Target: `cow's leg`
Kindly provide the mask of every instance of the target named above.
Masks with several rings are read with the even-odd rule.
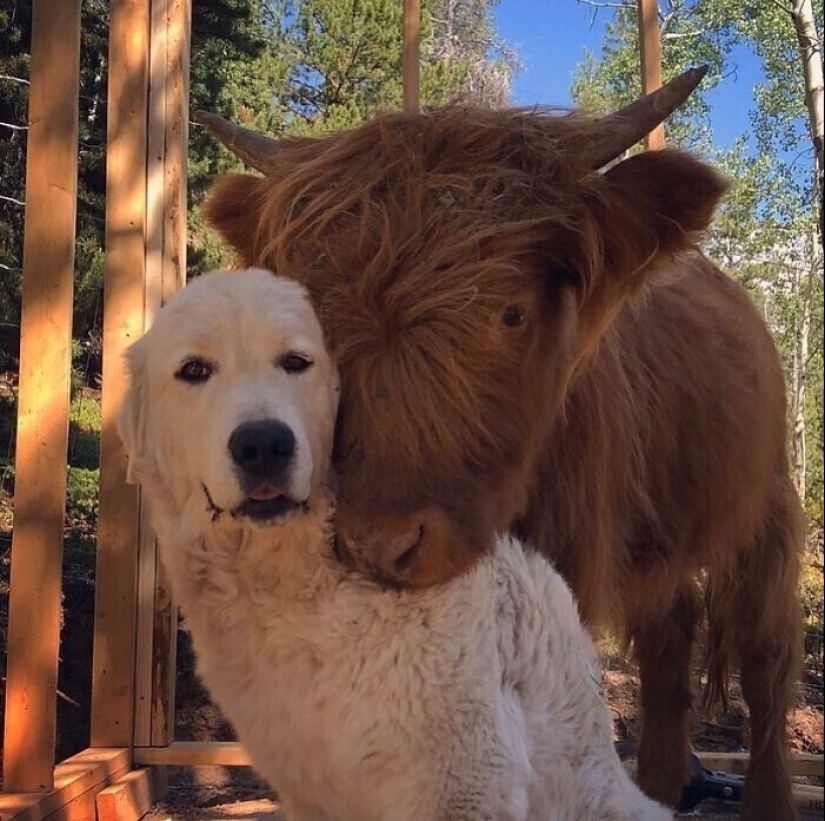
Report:
[[[691,704],[690,658],[700,608],[693,590],[686,587],[678,592],[666,612],[647,612],[643,618],[637,616],[630,628],[636,650],[641,680],[642,730],[638,750],[638,783],[647,795],[670,806],[676,805],[689,775],[689,748]]]
[[[803,535],[798,502],[790,482],[783,476],[777,483],[778,490],[769,518],[762,531],[739,560],[733,573],[712,581],[710,603],[712,652],[737,658],[740,666],[742,691],[749,708],[751,724],[751,756],[741,810],[742,818],[751,821],[786,821],[797,817],[791,799],[790,779],[787,765],[786,720],[799,670],[801,643],[801,614],[798,599],[799,558]]]

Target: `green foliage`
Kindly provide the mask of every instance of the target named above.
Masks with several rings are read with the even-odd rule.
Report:
[[[396,0],[302,0],[282,3],[278,36],[279,49],[289,63],[289,73],[279,98],[285,113],[284,126],[292,134],[318,134],[354,125],[375,112],[400,108],[402,100],[402,4]],[[421,33],[421,101],[424,106],[441,105],[460,97],[469,70],[468,59],[444,57],[437,45],[427,2],[422,4]]]
[[[75,536],[85,534],[85,542],[89,541],[96,525],[99,500],[99,443],[101,424],[101,410],[99,401],[91,398],[78,398],[71,403],[66,508],[67,519]],[[16,393],[0,394],[0,530],[8,530],[12,524],[4,518],[14,497],[14,467],[12,455],[12,446],[17,407]]]
[[[71,402],[70,415],[70,423],[74,425],[81,431],[100,435],[102,420],[100,401],[93,399],[81,397]]]
[[[350,126],[378,107],[398,107],[401,70],[401,5],[391,0],[305,0],[296,4],[294,21],[284,31],[284,46],[293,59],[287,102],[295,119],[311,123],[320,119]]]
[[[24,199],[26,125],[30,56],[28,52],[31,17],[30,2],[0,7],[0,284],[0,322],[15,322],[19,321],[19,294],[22,265],[23,203]]]
[[[276,103],[276,96],[286,77],[286,64],[279,54],[268,27],[267,3],[256,0],[209,0],[193,4],[193,11],[190,80],[191,109],[201,108],[215,112],[249,127],[275,132],[280,128],[282,113]],[[192,128],[190,135],[189,183],[198,192],[216,172],[241,168],[238,160],[217,148],[212,138],[199,128]]]
[[[70,411],[69,447],[68,460],[71,466],[90,469],[99,467],[100,455],[101,407],[98,400],[81,396],[72,401]]]
[[[67,490],[66,513],[67,519],[71,522],[80,520],[92,525],[96,524],[99,506],[99,469],[89,469],[73,467],[69,467],[67,479]]]
[[[209,110],[254,129],[272,133],[281,131],[285,113],[277,99],[287,77],[287,64],[274,39],[278,29],[278,21],[273,12],[275,4],[261,0],[204,0],[193,5],[190,75],[190,108]],[[237,158],[220,148],[203,129],[194,126],[190,130],[188,172],[188,276],[193,276],[215,267],[223,267],[233,261],[216,234],[207,228],[199,212],[199,206],[216,174],[227,171],[240,171],[243,167]]]
[[[700,3],[700,18],[707,27],[719,32],[726,42],[728,48],[735,44],[747,45],[762,59],[766,81],[755,88],[756,107],[752,113],[755,134],[762,150],[767,153],[783,150],[799,151],[807,136],[804,84],[795,29],[787,6],[778,2],[753,3],[748,0],[726,0],[720,3]],[[821,4],[813,3],[818,32],[822,33],[823,25]]]
[[[99,468],[91,469],[69,466],[67,472],[66,517],[68,523],[74,528],[80,527],[90,533],[96,525],[99,507]],[[14,489],[14,466],[8,462],[0,462],[0,503],[5,499],[13,499]],[[0,528],[5,529],[4,523],[0,523]]]

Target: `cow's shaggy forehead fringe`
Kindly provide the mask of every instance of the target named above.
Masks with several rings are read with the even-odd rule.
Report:
[[[420,265],[429,274],[438,267],[478,257],[478,248],[485,247],[485,263],[510,262],[529,249],[551,224],[577,229],[583,200],[599,197],[598,174],[575,163],[581,147],[594,138],[600,122],[575,113],[562,118],[538,114],[535,110],[488,111],[462,108],[449,108],[413,117],[401,114],[385,116],[354,129],[322,139],[285,140],[262,192],[266,203],[259,213],[256,241],[261,254],[291,268],[294,264],[294,242],[308,240],[314,258],[299,261],[327,270],[336,260],[319,258],[330,252],[348,251],[381,272],[376,282],[384,287],[394,268],[422,255],[431,263]],[[350,272],[349,278],[365,279],[362,271]]]
[[[369,435],[371,455],[380,460],[383,451],[417,465],[437,451],[440,467],[470,462],[490,468],[524,437],[516,426],[523,409],[508,406],[521,394],[523,369],[507,365],[529,352],[501,342],[500,313],[514,297],[535,295],[537,266],[551,267],[553,260],[576,269],[585,291],[600,268],[601,236],[587,206],[603,196],[600,176],[575,162],[582,145],[593,136],[599,122],[580,115],[551,116],[531,110],[496,112],[455,108],[420,116],[391,115],[324,139],[288,139],[256,193],[262,199],[253,241],[255,260],[302,281],[312,293],[330,337],[327,341],[345,376],[343,406],[357,401],[364,430],[348,432],[356,440]],[[512,374],[513,385],[489,384],[489,373]],[[384,418],[398,401],[409,410],[399,419]],[[488,450],[492,438],[502,452]]]

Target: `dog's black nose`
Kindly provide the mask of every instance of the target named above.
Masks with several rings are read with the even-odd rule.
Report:
[[[295,440],[293,433],[287,425],[277,420],[264,420],[245,423],[237,427],[230,436],[228,445],[232,458],[236,465],[250,475],[273,478],[288,465],[294,454]]]

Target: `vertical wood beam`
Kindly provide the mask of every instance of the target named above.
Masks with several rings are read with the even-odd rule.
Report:
[[[139,528],[139,496],[136,487],[126,485],[126,453],[116,431],[116,420],[127,385],[122,352],[142,335],[144,326],[145,248],[147,167],[148,43],[150,0],[117,0],[110,5],[108,113],[106,250],[102,414],[100,510],[99,514],[92,693],[91,745],[100,747],[131,746],[133,741],[137,599],[137,548]]]
[[[168,10],[166,66],[165,159],[164,169],[166,197],[163,213],[163,244],[161,290],[161,303],[165,304],[173,294],[185,285],[187,268],[187,190],[190,52],[192,0],[168,0]],[[177,607],[163,566],[158,561],[155,591],[152,672],[151,744],[164,746],[173,742],[174,736],[177,629]]]
[[[11,565],[3,775],[5,792],[45,792],[53,790],[57,675],[61,602],[61,571],[67,467],[78,142],[78,94],[80,38],[80,4],[73,0],[35,0],[33,8],[21,325],[20,380],[16,459],[15,516]]]
[[[637,0],[642,86],[642,94],[647,94],[661,87],[661,58],[659,24],[659,9],[657,0]],[[664,124],[662,123],[646,136],[644,140],[645,147],[649,150],[659,150],[665,148],[665,139]]]
[[[191,0],[152,0],[150,46],[147,203],[145,329],[150,327],[158,311],[185,282],[186,266],[186,176],[188,145],[188,91]],[[149,522],[148,512],[142,504],[138,564],[138,602],[135,725],[134,744],[141,746],[170,744],[174,736],[174,697],[177,612],[157,551],[156,539]]]
[[[165,134],[167,68],[167,0],[152,0],[150,9],[147,144],[145,280],[143,329],[150,327],[161,304],[163,237]],[[137,576],[138,605],[136,632],[134,744],[149,745],[151,736],[152,688],[156,577],[158,562],[156,541],[144,500],[141,505],[138,533]]]
[[[420,0],[404,0],[403,9],[403,109],[405,113],[415,114],[419,111],[420,101]]]

